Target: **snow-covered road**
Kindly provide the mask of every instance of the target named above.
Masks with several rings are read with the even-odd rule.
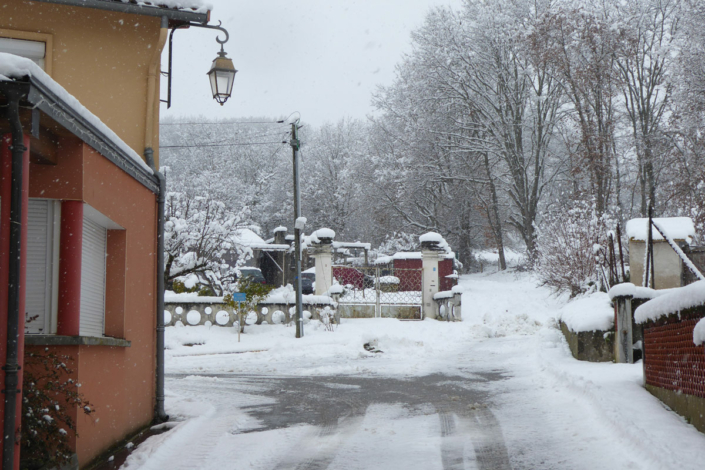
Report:
[[[463,298],[463,323],[450,324],[436,321],[348,320],[331,334],[311,323],[303,340],[293,339],[293,329],[278,325],[250,327],[239,345],[233,332],[218,328],[173,328],[168,330],[167,411],[179,422],[170,432],[149,438],[129,457],[123,469],[492,469],[676,469],[698,468],[705,459],[705,437],[659,403],[641,387],[641,366],[575,362],[553,320],[566,301],[551,296],[527,277],[503,274],[462,278],[468,289]],[[372,354],[361,346],[373,340],[384,353]]]

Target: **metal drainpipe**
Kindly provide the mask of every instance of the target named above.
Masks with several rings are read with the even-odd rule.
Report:
[[[166,413],[164,408],[165,398],[165,382],[164,378],[165,372],[165,361],[164,354],[165,338],[164,311],[164,291],[165,287],[164,278],[164,236],[166,179],[162,173],[156,170],[154,160],[153,149],[147,148],[145,151],[145,156],[148,164],[153,170],[159,181],[157,234],[158,238],[157,247],[157,315],[156,340],[156,390],[155,421],[162,422],[168,421],[169,417]]]
[[[17,396],[20,392],[18,388],[18,373],[20,369],[18,354],[19,320],[21,253],[22,215],[22,207],[23,155],[26,150],[24,144],[23,131],[19,113],[19,104],[22,94],[8,91],[6,95],[8,99],[7,117],[10,123],[12,136],[11,204],[10,219],[11,219],[9,257],[8,313],[7,326],[6,363],[2,368],[5,372],[4,407],[3,452],[2,470],[13,470],[15,457],[14,453],[16,442],[16,431],[15,427]]]

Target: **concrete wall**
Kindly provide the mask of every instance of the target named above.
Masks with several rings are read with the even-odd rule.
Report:
[[[681,286],[682,263],[679,257],[673,250],[667,242],[654,242],[654,256],[655,278],[654,289],[664,289],[677,287]],[[638,286],[642,285],[644,266],[644,256],[646,243],[641,241],[632,240],[629,241],[629,251],[630,277],[631,282]]]
[[[567,341],[572,354],[575,359],[592,362],[612,362],[614,359],[614,331],[606,331],[582,332],[576,333],[569,329],[565,323],[560,322],[560,327]]]

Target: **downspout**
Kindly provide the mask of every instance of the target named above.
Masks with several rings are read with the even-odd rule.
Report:
[[[20,369],[19,360],[19,335],[24,332],[19,332],[21,264],[22,206],[23,155],[26,150],[24,143],[23,131],[19,113],[20,93],[8,92],[6,95],[8,99],[7,117],[11,126],[12,143],[11,195],[9,261],[8,306],[6,356],[6,363],[2,368],[5,373],[4,406],[3,453],[2,470],[13,470],[15,461],[16,433],[16,418],[17,396],[20,395],[18,373]]]
[[[147,164],[151,167],[159,181],[159,191],[157,199],[157,264],[156,272],[157,292],[157,302],[156,307],[157,313],[156,340],[156,388],[155,421],[162,422],[169,420],[164,407],[165,398],[164,385],[164,347],[165,343],[164,336],[165,331],[164,318],[164,233],[166,178],[159,172],[154,159],[154,124],[157,106],[159,102],[156,95],[157,89],[158,70],[162,51],[166,42],[168,34],[168,19],[162,16],[159,40],[149,68],[147,95],[147,107],[145,131],[145,147],[144,154]]]

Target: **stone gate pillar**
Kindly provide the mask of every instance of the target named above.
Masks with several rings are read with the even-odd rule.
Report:
[[[420,237],[422,257],[422,312],[424,318],[430,318],[434,319],[438,317],[438,306],[433,297],[440,290],[439,273],[439,262],[441,253],[446,251],[440,246],[444,239],[437,233],[430,232]]]
[[[328,291],[332,285],[333,281],[332,260],[332,243],[336,233],[332,229],[323,228],[313,233],[311,237],[313,243],[309,247],[309,253],[315,260],[315,273],[316,277],[315,284],[315,295],[322,295]]]

